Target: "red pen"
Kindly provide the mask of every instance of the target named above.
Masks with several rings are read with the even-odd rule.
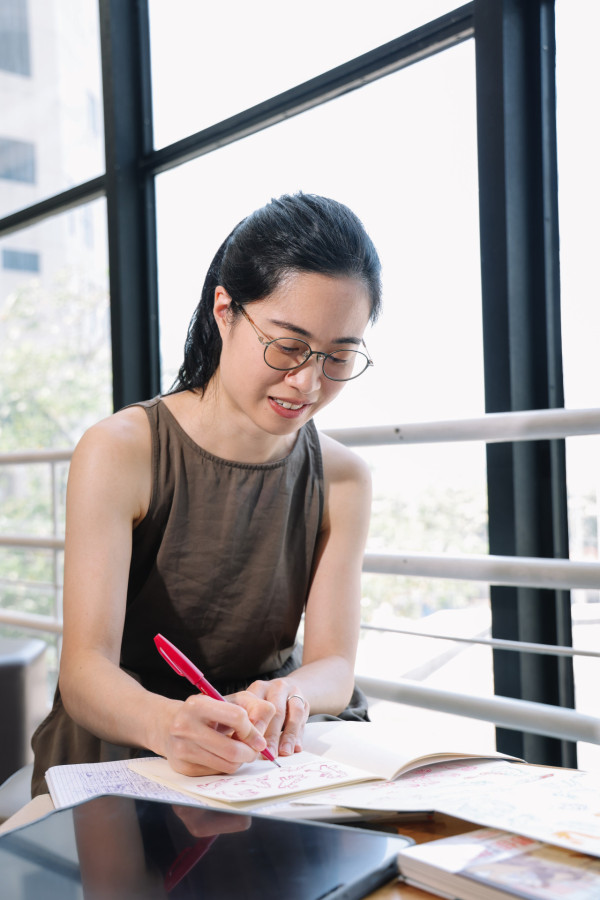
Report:
[[[157,634],[154,639],[155,644],[159,652],[172,668],[180,675],[185,677],[202,693],[214,699],[225,702],[225,698],[211,685],[200,670],[177,648],[161,634]],[[279,767],[280,766],[267,747],[262,751],[261,755]]]
[[[191,847],[186,847],[174,861],[167,872],[164,881],[164,886],[167,892],[171,892],[177,885],[206,854],[216,839],[218,835],[213,835],[201,838]]]

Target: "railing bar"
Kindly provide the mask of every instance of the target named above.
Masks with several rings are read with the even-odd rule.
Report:
[[[600,589],[600,563],[561,559],[482,555],[443,556],[404,552],[400,553],[366,553],[364,557],[363,570],[382,574],[419,575],[457,579],[474,580],[490,583],[489,575],[518,584],[528,585],[531,580],[518,581],[532,572],[540,577],[531,583],[545,586],[543,578],[547,578],[551,587],[563,586],[562,580],[566,588],[586,587]],[[0,535],[0,546],[34,547],[48,549],[64,549],[64,538],[21,535]]]
[[[569,589],[585,588],[600,590],[600,564],[561,559],[483,555],[440,556],[414,553],[395,554],[391,553],[380,554],[366,553],[363,562],[363,571],[372,573],[429,577],[479,581],[489,584],[498,584]]]
[[[22,579],[0,578],[0,587],[9,589],[17,587],[33,591],[52,591],[55,586],[53,582],[47,581],[33,581]],[[62,584],[60,586],[62,590]]]
[[[54,537],[43,537],[20,535],[0,535],[0,546],[13,547],[20,547],[24,549],[44,549],[59,550],[64,549],[64,538]]]
[[[73,449],[57,449],[55,450],[35,450],[6,453],[0,453],[0,465],[25,464],[34,464],[52,462],[69,462],[73,453]]]
[[[600,657],[599,652],[567,647],[481,638],[469,638],[431,633],[390,627],[374,626],[362,623],[360,629],[422,637],[437,640],[448,640],[456,642],[489,646],[494,648],[551,655],[580,656],[596,658]],[[58,625],[61,621],[59,617],[52,618],[25,613],[2,610],[0,614],[0,622],[12,624],[36,621],[34,627],[44,629],[47,625],[52,632],[57,632]]]
[[[570,740],[600,744],[600,718],[589,716],[570,709],[539,703],[502,697],[486,698],[456,693],[405,681],[387,681],[359,675],[356,680],[368,697],[400,703],[486,721],[511,729]]]
[[[342,443],[351,446],[367,446],[470,441],[483,441],[487,443],[535,440],[562,439],[571,436],[600,434],[600,409],[586,409],[574,410],[562,409],[523,411],[507,413],[492,413],[476,418],[400,424],[396,425],[326,429],[325,433]]]
[[[478,581],[489,584],[499,584],[556,589],[600,589],[600,564],[568,560],[525,557],[506,557],[486,555],[440,556],[414,553],[382,554],[366,553],[363,562],[363,571],[368,573],[441,578]],[[0,535],[0,546],[57,550],[64,550],[64,539],[57,537],[42,537],[23,535]]]
[[[561,439],[570,436],[600,434],[600,408],[578,409],[561,409],[522,411],[506,413],[491,413],[477,418],[411,423],[397,425],[325,429],[325,433],[344,443],[355,445],[377,445],[482,440],[487,442],[550,439]],[[0,465],[57,461],[69,461],[72,455],[72,449],[34,450],[16,453],[0,453]]]
[[[0,625],[10,625],[42,631],[50,633],[62,634],[63,626],[62,620],[42,615],[0,609]]]
[[[438,634],[383,626],[377,626],[361,623],[360,629],[389,633],[423,637],[428,638],[488,646],[493,648],[521,652],[526,652],[558,656],[582,656],[600,658],[600,652],[557,645],[549,645],[499,639],[483,638],[470,638],[451,635]]]

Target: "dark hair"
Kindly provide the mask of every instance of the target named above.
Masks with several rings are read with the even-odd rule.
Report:
[[[204,391],[219,365],[222,342],[213,314],[215,288],[221,284],[236,303],[246,303],[267,298],[290,273],[311,272],[332,276],[348,276],[362,280],[368,290],[371,304],[370,321],[376,321],[381,305],[380,261],[374,246],[357,216],[345,205],[324,197],[300,192],[275,199],[251,214],[237,225],[218,250],[208,270],[199,303],[191,320],[185,344],[184,359],[171,392],[193,389]]]

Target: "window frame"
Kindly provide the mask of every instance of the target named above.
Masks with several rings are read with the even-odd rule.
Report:
[[[155,183],[156,175],[341,95],[470,38],[475,38],[480,196],[480,225],[486,412],[563,407],[559,279],[554,58],[554,0],[475,0],[386,44],[227,119],[158,150],[153,148],[148,0],[130,4],[117,0],[99,0],[106,156],[106,174],[0,219],[0,236],[105,195],[107,200],[113,368],[114,409],[160,392],[160,372]],[[490,553],[568,558],[565,441],[541,441],[488,446],[488,476]],[[492,637],[571,645],[570,592],[491,587]],[[521,654],[518,667],[508,652],[494,649],[495,693],[574,708],[573,661]],[[498,729],[498,748],[539,763],[576,766],[575,743]]]

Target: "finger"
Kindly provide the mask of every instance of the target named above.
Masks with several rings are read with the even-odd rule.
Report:
[[[244,708],[251,722],[260,733],[264,734],[277,711],[276,706],[271,702],[263,697],[259,696],[250,690],[231,695],[228,700]]]
[[[196,764],[215,765],[216,759],[222,761],[217,770],[230,772],[230,767],[222,766],[224,761],[237,767],[243,762],[250,761],[256,757],[256,753],[263,751],[266,745],[264,737],[251,722],[245,710],[240,706],[197,695],[193,695],[184,702],[173,721],[171,732],[173,747],[177,746],[176,754],[184,761]]]
[[[251,824],[251,817],[244,815],[227,814],[227,816],[207,810],[201,810],[196,807],[177,805],[172,805],[173,811],[181,820],[190,834],[196,837],[207,837],[225,833],[232,833],[247,830]]]
[[[209,728],[197,730],[193,739],[181,738],[173,738],[168,746],[167,759],[174,769],[184,775],[197,776],[219,773],[234,774],[243,764],[253,762],[257,757],[257,753],[241,741],[221,734]]]
[[[287,713],[283,730],[280,737],[279,744],[279,753],[283,756],[290,755],[301,750],[304,727],[308,717],[308,702],[300,695],[295,694],[288,696],[286,701]]]
[[[280,745],[280,740],[286,716],[285,693],[281,700],[275,706],[275,712],[264,734],[268,748],[271,753],[275,758],[279,755]]]
[[[198,703],[204,702],[207,708],[203,712],[204,716],[209,715],[218,728],[228,730],[244,743],[257,752],[262,752],[266,745],[263,735],[253,723],[246,709],[239,703],[222,702],[209,698],[196,696],[192,698]],[[264,704],[267,714],[273,705],[265,701],[254,701]]]

